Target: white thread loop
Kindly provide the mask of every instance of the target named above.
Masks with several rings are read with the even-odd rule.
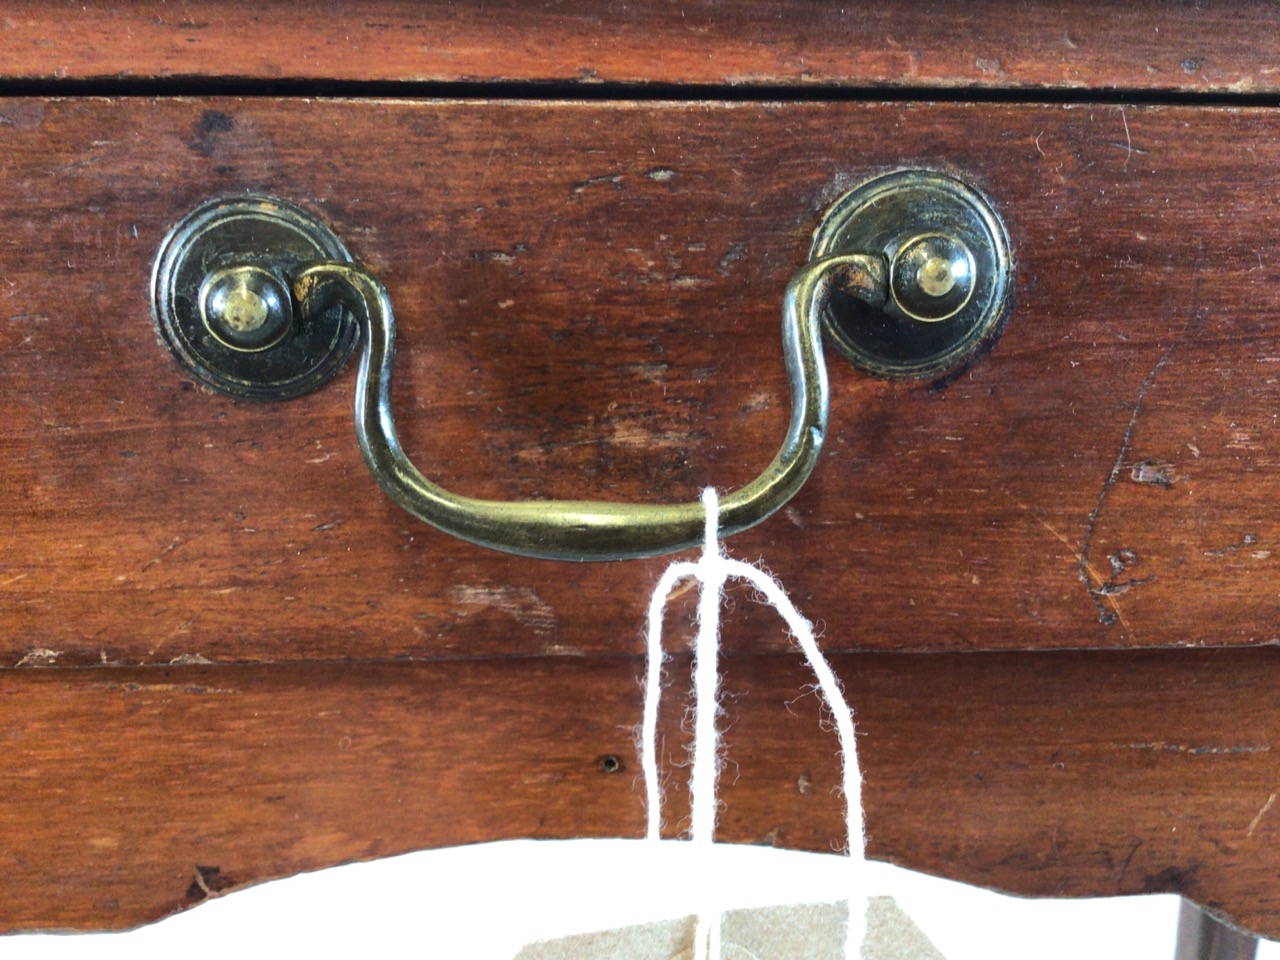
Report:
[[[657,756],[657,723],[664,655],[661,636],[663,615],[668,597],[678,581],[692,576],[700,582],[694,673],[694,746],[690,785],[692,804],[690,842],[709,845],[713,842],[717,810],[716,783],[720,769],[718,719],[718,678],[719,620],[725,582],[731,578],[748,581],[781,616],[805,656],[834,719],[842,756],[842,774],[846,808],[846,828],[854,888],[849,896],[849,916],[845,948],[847,960],[857,960],[866,931],[866,895],[862,888],[865,839],[861,774],[857,756],[853,717],[839,682],[817,643],[812,625],[799,613],[779,583],[762,569],[725,555],[718,540],[719,504],[715,490],[708,487],[702,496],[706,517],[703,553],[697,562],[676,561],[661,576],[650,601],[647,622],[647,664],[641,745],[647,804],[647,840],[659,841],[661,826],[661,792]],[[693,952],[696,960],[720,960],[720,912],[714,908],[699,915]]]

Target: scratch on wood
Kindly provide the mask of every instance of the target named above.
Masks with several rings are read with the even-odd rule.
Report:
[[[1111,592],[1106,589],[1110,579],[1103,576],[1082,554],[1075,544],[1028,506],[1017,499],[1007,491],[1001,489],[1001,493],[1040,524],[1053,536],[1069,549],[1078,563],[1083,563],[1087,575],[1101,597],[1104,597],[1111,606],[1114,613],[1125,629],[1129,631],[1129,626]]]
[[[1154,751],[1178,753],[1195,756],[1208,755],[1229,755],[1263,753],[1270,752],[1270,745],[1209,746],[1189,746],[1182,744],[1156,741],[1143,743],[1130,743],[1125,745],[1127,749],[1146,751]]]
[[[1127,152],[1124,164],[1122,169],[1127,169],[1133,153],[1133,149],[1131,136],[1126,114],[1125,109],[1121,106],[1120,113],[1124,128]]]
[[[458,585],[451,589],[450,598],[457,605],[463,607],[474,606],[497,609],[538,634],[550,633],[556,630],[558,623],[554,610],[532,588],[512,586],[480,586]]]
[[[213,664],[215,662],[199,653],[186,653],[173,658],[168,662],[172,666],[183,666]]]
[[[624,189],[621,174],[609,174],[590,177],[572,185],[571,195],[580,195],[591,187],[601,185],[610,185],[619,190]]]
[[[1271,808],[1277,798],[1277,794],[1272,792],[1261,808],[1250,823],[1246,831],[1246,837],[1251,838],[1260,822],[1265,815]]]
[[[1080,579],[1098,612],[1100,623],[1109,626],[1122,621],[1117,604],[1108,605],[1105,601],[1109,595],[1092,579],[1088,558],[1098,521],[1109,495],[1124,467],[1147,396],[1159,375],[1203,315],[1199,307],[1200,267],[1203,255],[1201,250],[1192,269],[1193,279],[1190,311],[1182,329],[1160,356],[1140,385],[1116,456],[1094,506],[1086,521],[1080,549],[1078,571]]]
[[[1230,545],[1219,549],[1202,551],[1204,556],[1209,557],[1223,557],[1235,552],[1245,547],[1255,545],[1258,541],[1258,537],[1253,534],[1245,534],[1240,543]]]
[[[1143,844],[1142,840],[1137,839],[1120,866],[1117,877],[1117,882],[1122,881],[1128,870],[1137,852]]]
[[[186,543],[180,538],[176,538],[157,555],[143,566],[140,570],[145,571],[158,564],[169,554]]]
[[[1134,465],[1131,471],[1131,479],[1136,483],[1156,486],[1166,489],[1172,488],[1178,481],[1177,471],[1174,465],[1160,459],[1152,458],[1141,462]]]
[[[63,652],[47,648],[32,648],[15,665],[16,667],[33,666],[49,666],[54,665]]]
[[[154,683],[124,682],[125,683],[110,682],[93,685],[98,689],[114,692],[142,693],[159,692],[181,692],[199,696],[208,695],[232,695],[240,693],[238,689],[210,687],[197,684]]]
[[[196,864],[194,868],[194,879],[187,891],[187,898],[196,899],[214,898],[220,895],[223,887],[220,866],[207,866]]]
[[[747,252],[747,244],[742,241],[733,241],[728,249],[718,262],[716,270],[719,275],[727,277],[732,272],[734,264],[743,259]]]
[[[628,421],[621,421],[611,424],[611,436],[608,440],[615,446],[647,451],[671,449],[682,450],[695,445],[706,437],[702,430],[690,429],[652,428]]]
[[[1112,572],[1107,581],[1098,588],[1099,593],[1108,597],[1112,597],[1126,592],[1135,587],[1154,582],[1158,577],[1152,576],[1137,578],[1131,577],[1124,580],[1120,579],[1139,559],[1135,551],[1128,549],[1122,549],[1110,555],[1109,560]]]
[[[1143,148],[1135,147],[1127,143],[1116,141],[1104,141],[1105,145],[1116,147],[1116,148],[1126,150],[1129,156],[1134,154],[1143,155],[1148,155],[1149,151]],[[1127,156],[1125,166],[1127,169],[1128,160]]]
[[[668,594],[666,602],[669,606],[675,600],[685,595],[695,589],[698,585],[700,581],[695,578],[686,578],[681,585],[675,588]]]

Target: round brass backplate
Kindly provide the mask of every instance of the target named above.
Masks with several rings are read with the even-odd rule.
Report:
[[[990,347],[1000,333],[1009,308],[1013,284],[1013,264],[1007,232],[991,205],[976,190],[954,177],[930,171],[906,170],[872,179],[846,194],[834,205],[816,231],[811,252],[812,259],[846,253],[883,253],[889,266],[889,303],[875,308],[846,295],[835,294],[823,318],[827,334],[839,352],[858,367],[878,377],[894,379],[944,377]]]
[[[339,371],[354,349],[358,328],[352,317],[339,306],[312,317],[294,316],[288,293],[290,274],[300,266],[319,261],[353,261],[345,246],[330,229],[300,208],[272,198],[236,197],[211,200],[184,216],[162,243],[152,274],[153,315],[162,340],[181,365],[201,383],[230,396],[262,400],[293,398],[315,389]],[[237,310],[238,328],[230,328],[215,311],[206,309],[210,302],[224,309],[223,300],[209,300],[224,294],[215,281],[227,271],[257,279],[252,289],[237,288]]]

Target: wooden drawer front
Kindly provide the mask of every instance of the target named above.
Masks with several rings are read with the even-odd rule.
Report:
[[[11,758],[0,775],[0,930],[124,927],[199,903],[206,896],[195,876],[216,892],[330,864],[432,847],[510,838],[641,837],[645,807],[633,749],[644,663],[634,658],[509,659],[426,664],[260,665],[19,671],[0,672],[0,732]],[[858,714],[871,856],[918,869],[1022,894],[1059,897],[1178,892],[1225,912],[1250,929],[1280,935],[1280,914],[1269,892],[1280,864],[1280,820],[1271,809],[1280,767],[1271,748],[1280,732],[1280,661],[1273,650],[850,656],[834,660]],[[724,665],[729,755],[717,839],[829,852],[845,842],[838,754],[818,697],[800,695],[812,679],[798,656],[731,656]],[[681,692],[690,662],[681,655],[671,664],[672,684],[661,721],[668,758],[684,757]],[[665,810],[672,835],[688,824],[684,771],[670,766]]]
[[[750,480],[775,451],[789,413],[777,332],[780,295],[829,204],[868,176],[909,166],[948,171],[984,190],[1007,220],[1018,265],[1017,304],[994,350],[945,383],[882,383],[831,358],[832,429],[815,476],[787,510],[730,543],[741,557],[762,557],[815,620],[859,711],[872,855],[1023,893],[1079,895],[1176,890],[1274,935],[1275,821],[1277,661],[1272,650],[1047,652],[1048,648],[1259,644],[1274,640],[1277,341],[1274,246],[1280,122],[1270,109],[898,103],[627,103],[9,99],[0,103],[0,394],[0,508],[8,534],[0,574],[0,664],[0,669],[1,739],[15,747],[0,788],[0,930],[128,925],[247,882],[350,859],[498,837],[639,835],[644,807],[632,770],[642,612],[663,560],[579,566],[529,561],[470,547],[410,520],[377,489],[351,435],[352,372],[310,397],[273,406],[233,401],[196,388],[162,349],[149,316],[148,276],[161,238],[186,211],[213,195],[271,193],[316,211],[389,286],[399,314],[396,410],[408,452],[444,486],[484,496],[677,500]],[[736,591],[723,643],[736,776],[723,783],[722,839],[829,850],[842,834],[834,745],[776,619]],[[662,726],[679,756],[681,702],[670,695]],[[688,636],[690,596],[672,605],[672,636]]]
[[[1274,260],[1277,117],[1268,110],[846,104],[297,103],[250,101],[21,101],[4,104],[0,174],[10,187],[0,214],[4,291],[2,504],[11,536],[4,553],[0,635],[3,662],[63,664],[638,653],[642,604],[664,560],[571,567],[507,557],[458,542],[411,520],[378,491],[352,440],[350,372],[316,395],[277,405],[227,400],[195,388],[158,343],[148,312],[148,270],[167,227],[205,197],[252,190],[282,196],[317,210],[388,285],[399,311],[396,405],[407,450],[444,486],[484,496],[674,500],[745,483],[773,456],[789,412],[777,330],[780,296],[824,210],[843,190],[883,170],[913,165],[954,171],[986,191],[1006,218],[1018,263],[1017,304],[996,349],[950,382],[882,383],[831,358],[832,430],[815,476],[785,512],[731,542],[743,557],[762,556],[826,629],[828,649],[930,650],[1262,643],[1275,638],[1278,470],[1271,411],[1280,397]],[[743,651],[783,651],[787,639],[743,597],[729,643]]]

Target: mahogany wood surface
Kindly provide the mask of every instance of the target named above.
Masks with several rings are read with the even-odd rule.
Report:
[[[280,80],[640,83],[1012,88],[1115,89],[1267,94],[1279,89],[1280,38],[1273,5],[1256,0],[1198,3],[1141,0],[1125,4],[1084,1],[1014,3],[998,0],[851,3],[834,0],[594,0],[540,3],[500,0],[478,3],[410,0],[292,3],[255,0],[139,0],[125,3],[11,0],[0,5],[0,77],[9,79],[196,78]]]
[[[233,401],[196,389],[161,348],[149,319],[148,272],[165,230],[210,195],[268,192],[316,210],[389,285],[400,323],[396,408],[407,449],[435,480],[470,494],[671,500],[748,481],[773,455],[788,416],[778,339],[779,298],[825,208],[847,188],[882,171],[915,165],[955,172],[986,191],[1008,222],[1018,262],[1017,302],[1002,340],[960,376],[938,384],[876,382],[832,358],[832,432],[813,480],[786,511],[729,544],[740,557],[762,557],[823,631],[862,721],[873,855],[1020,893],[1070,895],[1180,891],[1260,931],[1277,934],[1273,750],[1280,671],[1272,649],[1171,650],[1275,643],[1277,357],[1276,186],[1280,120],[1271,109],[937,103],[698,103],[289,100],[0,100],[0,524],[0,738],[0,926],[9,929],[124,927],[255,879],[415,848],[507,837],[639,835],[642,813],[630,731],[639,718],[640,628],[646,598],[665,561],[571,566],[509,558],[461,544],[408,519],[378,491],[353,442],[350,371],[316,395],[276,406]],[[773,617],[736,591],[725,640],[738,782],[724,784],[723,839],[826,850],[840,833],[834,750],[812,697],[791,704],[808,679]],[[688,594],[671,609],[673,630],[693,615]],[[671,697],[666,731],[676,741],[680,705]]]
[[[6,757],[0,780],[0,929],[119,928],[192,905],[207,896],[268,877],[426,847],[499,839],[643,835],[645,813],[633,732],[642,712],[639,658],[518,658],[393,665],[282,665],[23,670],[0,673],[0,733]],[[835,664],[858,715],[872,856],[992,887],[1043,897],[1181,892],[1264,934],[1280,934],[1275,878],[1280,862],[1279,762],[1274,747],[1280,728],[1280,661],[1275,650],[843,656]],[[728,766],[721,783],[720,839],[823,851],[843,844],[837,749],[799,654],[729,657],[724,665]],[[663,721],[670,836],[685,830],[687,758],[680,723],[689,682],[687,656],[671,663]]]
[[[996,349],[949,382],[883,383],[831,357],[832,427],[814,477],[785,511],[731,542],[741,556],[766,558],[836,650],[946,650],[1259,644],[1276,640],[1277,466],[1273,412],[1280,401],[1275,184],[1280,166],[1280,120],[1271,110],[870,104],[626,104],[32,100],[0,104],[0,179],[12,186],[0,210],[0,405],[0,516],[9,532],[0,573],[0,661],[8,665],[384,659],[640,653],[638,615],[665,561],[569,566],[509,557],[461,543],[412,520],[380,492],[353,442],[351,370],[319,392],[284,404],[235,401],[198,389],[160,346],[149,315],[148,276],[161,237],[189,208],[214,195],[264,191],[306,205],[328,220],[389,287],[399,319],[395,404],[406,449],[444,487],[486,497],[693,501],[703,486],[738,487],[767,465],[784,434],[790,402],[780,355],[779,300],[823,212],[843,190],[885,169],[914,165],[955,171],[987,191],[1008,222],[1018,263],[1016,305]],[[767,617],[738,641],[740,652],[784,649]]]

